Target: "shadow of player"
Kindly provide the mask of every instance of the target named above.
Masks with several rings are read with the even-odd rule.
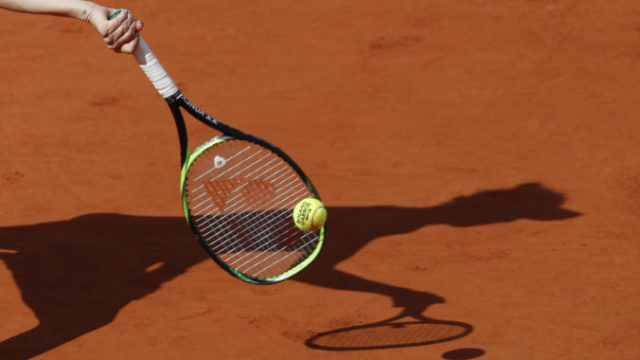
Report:
[[[90,214],[69,220],[31,225],[0,228],[0,251],[0,258],[12,272],[25,304],[32,309],[38,321],[38,326],[0,342],[0,360],[19,360],[34,357],[112,322],[119,311],[129,303],[153,293],[164,283],[183,273],[190,267],[208,258],[205,251],[197,244],[183,218],[151,217],[110,214]],[[453,226],[473,226],[511,221],[524,218],[539,220],[558,220],[576,217],[578,213],[560,208],[564,197],[537,184],[524,184],[512,189],[481,192],[467,197],[461,197],[437,206],[422,208],[405,208],[389,206],[357,207],[333,207],[329,209],[329,242],[317,261],[294,280],[328,288],[369,292],[389,296],[404,312],[418,317],[429,305],[445,301],[438,295],[374,281],[337,270],[336,265],[352,256],[371,241],[379,237],[410,232],[431,224],[449,224]],[[368,224],[367,228],[353,227],[350,219],[357,218]],[[460,325],[468,333],[471,328],[464,323],[449,322]],[[433,324],[440,320],[428,319]],[[411,322],[406,327],[415,327]]]

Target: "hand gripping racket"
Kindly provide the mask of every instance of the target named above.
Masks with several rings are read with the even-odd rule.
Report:
[[[264,140],[231,127],[211,117],[194,105],[184,96],[159,62],[144,40],[140,38],[139,45],[134,55],[140,67],[159,93],[167,102],[174,118],[179,136],[182,166],[180,188],[185,216],[196,237],[216,263],[239,279],[256,284],[269,284],[284,280],[298,273],[312,262],[321,250],[325,235],[325,226],[314,232],[304,232],[295,226],[292,216],[293,209],[299,201],[311,197],[319,199],[319,195],[309,179],[295,162],[283,151]],[[222,133],[189,152],[186,127],[181,109],[198,120]]]

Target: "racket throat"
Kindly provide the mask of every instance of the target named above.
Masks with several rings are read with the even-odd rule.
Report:
[[[167,99],[168,104],[174,118],[175,123],[179,138],[180,146],[180,163],[182,167],[185,164],[187,156],[188,144],[186,127],[183,116],[180,110],[180,107],[173,97],[171,99]]]

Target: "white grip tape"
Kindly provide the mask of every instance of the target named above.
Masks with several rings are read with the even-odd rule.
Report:
[[[152,52],[144,40],[140,37],[138,48],[135,52],[134,55],[140,67],[154,86],[160,95],[165,99],[177,93],[179,89]]]

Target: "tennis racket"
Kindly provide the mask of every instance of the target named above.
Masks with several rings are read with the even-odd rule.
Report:
[[[197,239],[217,264],[239,279],[256,284],[271,284],[287,279],[304,269],[316,258],[322,247],[325,236],[325,226],[314,232],[304,232],[295,226],[292,215],[293,209],[298,202],[306,198],[319,198],[319,194],[303,171],[286,153],[263,139],[240,131],[213,118],[194,105],[183,95],[144,40],[141,38],[134,56],[143,71],[159,93],[166,101],[175,121],[179,138],[182,170],[180,181],[180,188],[185,217]],[[222,133],[212,138],[190,152],[183,112]],[[115,17],[120,11],[116,11],[109,18]]]

